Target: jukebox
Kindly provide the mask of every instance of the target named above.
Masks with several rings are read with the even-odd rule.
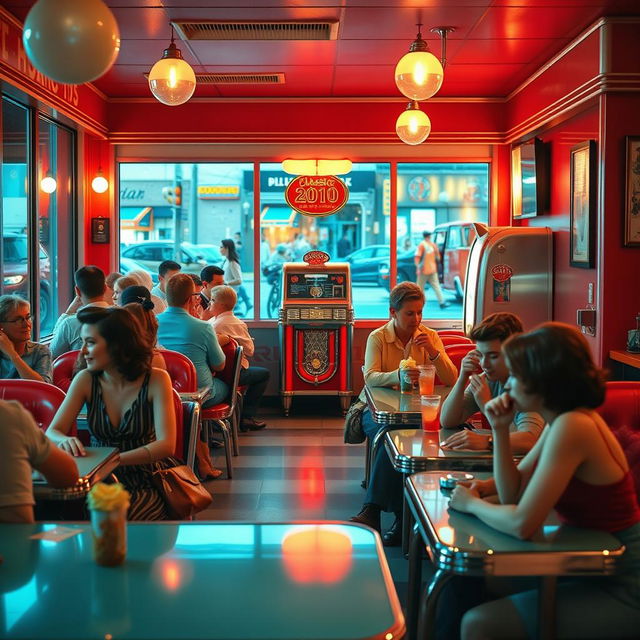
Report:
[[[350,265],[346,263],[328,263],[329,255],[319,251],[310,251],[303,257],[304,263],[284,263],[282,277],[283,300],[279,318],[281,391],[285,416],[288,415],[294,395],[339,395],[342,410],[345,414],[352,397],[351,376],[351,356],[353,325],[353,311],[351,299]]]

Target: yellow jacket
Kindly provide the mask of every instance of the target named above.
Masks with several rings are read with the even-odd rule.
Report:
[[[396,335],[393,319],[381,327],[373,331],[367,339],[364,368],[364,377],[365,383],[371,386],[394,387],[399,386],[399,374],[398,369],[400,361],[405,358],[404,351],[405,347]],[[420,325],[418,331],[429,336],[433,347],[441,354],[434,360],[430,359],[427,350],[412,344],[409,355],[419,364],[431,364],[435,366],[437,375],[443,385],[453,386],[457,379],[458,371],[446,353],[438,333],[434,330]]]

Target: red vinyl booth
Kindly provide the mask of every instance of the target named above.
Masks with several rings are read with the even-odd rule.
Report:
[[[465,332],[461,330],[449,329],[445,329],[443,330],[437,330],[438,333],[441,337],[447,335],[466,337]]]
[[[48,428],[56,413],[65,398],[65,393],[54,385],[34,380],[12,379],[1,379],[0,384],[0,398],[7,400],[16,400],[32,414],[39,427],[44,431]],[[76,435],[75,422],[70,435]]]
[[[451,345],[445,345],[445,351],[458,371],[459,373],[461,362],[465,355],[475,348],[475,343],[470,342],[462,344],[458,343]],[[443,385],[436,374],[435,385]]]
[[[463,344],[474,344],[472,340],[466,337],[457,335],[443,334],[438,334],[444,346]]]
[[[640,381],[615,381],[606,383],[606,394],[604,403],[596,409],[614,433],[621,445],[627,458],[631,472],[634,478],[637,495],[640,499]]]
[[[53,384],[66,393],[68,391],[73,375],[73,368],[80,352],[79,350],[73,350],[62,354],[55,359],[52,366],[53,370]]]

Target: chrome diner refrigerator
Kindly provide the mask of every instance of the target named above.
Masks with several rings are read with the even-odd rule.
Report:
[[[519,316],[526,331],[539,324],[552,319],[553,305],[553,242],[551,229],[547,227],[490,227],[476,222],[477,236],[471,247],[468,258],[464,299],[463,327],[467,335],[472,327],[488,315],[497,312],[510,312]]]

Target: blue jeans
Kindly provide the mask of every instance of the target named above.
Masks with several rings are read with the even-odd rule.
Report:
[[[214,377],[211,387],[211,396],[203,403],[202,407],[205,408],[224,402],[228,398],[230,390],[227,384],[223,380]]]
[[[380,443],[376,453],[368,486],[365,502],[377,505],[385,512],[394,512],[397,516],[401,516],[403,508],[403,474],[395,470],[387,453],[383,443]],[[374,421],[368,408],[362,413],[362,423],[363,429],[371,444],[375,435],[382,430],[390,430],[384,425],[379,425]]]

